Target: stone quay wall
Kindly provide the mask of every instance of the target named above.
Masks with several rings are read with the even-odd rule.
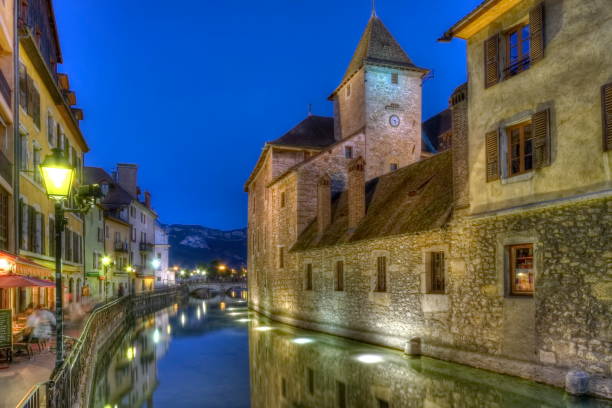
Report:
[[[266,271],[268,286],[264,289],[251,282],[249,289],[259,295],[250,303],[253,308],[273,318],[294,325],[400,349],[412,340],[420,339],[422,354],[560,386],[564,385],[566,372],[577,369],[586,371],[590,376],[588,393],[612,399],[612,196],[607,192],[597,196],[474,216],[456,215],[446,228],[409,235],[396,236],[298,252],[289,252],[282,272],[272,268]],[[507,245],[532,243],[534,251],[535,295],[530,297],[508,296],[508,264]],[[427,294],[428,254],[434,251],[445,253],[445,294]],[[387,256],[387,292],[373,292],[376,279],[376,258]],[[334,266],[337,260],[344,261],[344,291],[334,291]],[[312,264],[314,290],[306,290],[305,274],[306,264]]]

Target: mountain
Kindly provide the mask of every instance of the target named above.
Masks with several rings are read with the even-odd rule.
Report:
[[[235,268],[246,266],[247,252],[247,228],[225,231],[194,225],[169,224],[164,226],[169,235],[170,253],[170,265],[178,265],[187,268],[195,268],[198,264],[208,262],[217,259],[224,261],[230,266]]]

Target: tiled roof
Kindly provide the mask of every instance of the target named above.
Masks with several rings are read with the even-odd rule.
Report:
[[[317,233],[317,224],[314,220],[300,236],[292,249],[298,251],[330,246],[363,240],[409,233],[415,233],[442,227],[448,222],[451,212],[453,199],[452,182],[451,153],[446,151],[372,180],[366,184],[366,215],[352,234],[348,230],[348,212],[347,191],[343,192],[332,200],[332,222],[320,237]]]
[[[442,111],[423,122],[422,127],[423,151],[431,153],[437,153],[440,149],[440,136],[452,130],[452,116],[450,108]]]
[[[113,179],[104,169],[96,167],[88,167],[84,167],[84,173],[85,179],[88,184],[97,183],[95,184],[107,183],[109,187],[108,194],[100,201],[104,209],[111,210],[130,204],[135,198],[117,183]]]
[[[335,143],[334,134],[334,121],[332,117],[327,117],[310,115],[281,137],[268,143],[272,145],[300,147],[323,148]]]
[[[393,65],[403,67],[416,67],[408,56],[383,23],[377,16],[373,14],[368,23],[343,78],[342,83],[344,82],[363,66],[364,62],[368,62]]]

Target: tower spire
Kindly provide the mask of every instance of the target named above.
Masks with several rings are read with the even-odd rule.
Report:
[[[377,0],[372,0],[372,17],[377,17],[376,10],[376,6],[375,1]]]

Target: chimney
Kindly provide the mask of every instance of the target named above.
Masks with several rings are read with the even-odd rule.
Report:
[[[138,168],[136,164],[131,164],[121,163],[117,165],[116,178],[116,182],[123,188],[135,197],[138,198],[137,175]]]
[[[360,156],[350,162],[348,168],[348,225],[349,231],[354,230],[365,215],[365,161],[362,156]]]
[[[451,145],[454,201],[455,208],[464,208],[469,206],[469,184],[468,153],[468,104],[467,100],[468,94],[468,90],[467,83],[456,88],[450,98],[449,103],[452,114],[452,126]]]
[[[151,193],[147,191],[145,191],[144,196],[144,202],[145,206],[149,209],[151,209]]]
[[[317,189],[317,224],[319,237],[325,230],[329,225],[331,221],[331,183],[328,175],[324,175],[319,179]]]

